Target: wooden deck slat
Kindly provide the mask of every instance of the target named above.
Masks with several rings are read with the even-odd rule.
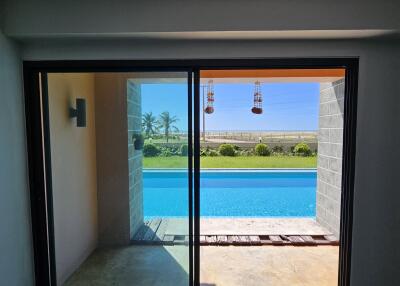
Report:
[[[243,235],[239,235],[237,236],[232,236],[232,243],[235,245],[248,245],[250,244],[250,240],[248,236]]]
[[[205,236],[206,242],[209,244],[213,244],[217,242],[216,236]]]
[[[261,239],[263,240],[259,240],[261,241],[261,245],[273,245],[273,242],[272,241],[268,239],[269,240],[265,239]]]
[[[270,235],[269,238],[271,240],[272,244],[281,245],[284,243],[281,237],[277,235]]]
[[[168,226],[168,221],[169,220],[163,219],[160,224],[153,239],[153,241],[159,242],[162,241],[165,234],[165,232]]]
[[[232,234],[226,235],[221,234],[217,235],[200,235],[200,245],[255,245],[290,245],[305,246],[328,245],[339,245],[339,241],[334,235],[304,235],[300,234],[286,235],[280,235],[276,234],[272,235],[236,235]],[[132,243],[137,244],[153,244],[158,245],[189,244],[189,235],[178,235],[168,232],[169,219],[152,219],[144,222],[132,239]]]
[[[332,245],[332,242],[328,241],[329,240],[319,239],[315,239],[316,245]]]
[[[153,219],[152,221],[151,219],[149,226],[148,224],[148,229],[146,233],[145,233],[143,237],[143,241],[152,241],[154,237],[156,234],[158,228],[161,222],[161,219]]]
[[[228,237],[224,235],[218,235],[217,238],[217,243],[223,245],[229,244],[228,239]]]
[[[241,245],[243,244],[243,240],[242,236],[238,235],[239,236],[235,236],[234,243],[236,245]]]
[[[259,236],[251,235],[250,237],[249,235],[250,244],[255,245],[260,245],[261,243],[260,237]]]
[[[310,245],[316,245],[316,241],[311,237],[313,236],[307,235],[303,235],[300,237],[304,240],[305,244]]]
[[[231,237],[230,235],[230,240],[231,244],[240,244],[239,240],[240,242],[240,240],[238,236],[234,235],[232,235]]]
[[[167,245],[172,245],[174,241],[174,236],[172,235],[164,235],[163,239],[163,243]]]
[[[257,237],[261,238],[260,239],[262,245],[272,245],[272,241],[270,239],[268,235],[262,235]]]
[[[134,236],[133,240],[135,241],[139,241],[143,240],[143,238],[148,229],[148,223],[149,225],[150,221],[145,221],[139,229]]]
[[[172,236],[174,237],[173,243],[178,245],[182,245],[185,244],[186,236],[184,235],[176,235]]]
[[[245,235],[247,236],[239,236],[240,242],[242,245],[250,245],[250,241],[251,243],[249,236]]]
[[[305,244],[305,241],[299,236],[287,236],[287,238],[292,244],[297,245],[301,245]]]

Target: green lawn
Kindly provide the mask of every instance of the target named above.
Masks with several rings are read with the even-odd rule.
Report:
[[[258,156],[240,157],[227,157],[220,156],[216,157],[201,157],[201,168],[316,168],[317,164],[317,160],[316,156],[310,157],[284,156],[278,156],[262,157]],[[183,168],[187,166],[187,157],[175,156],[170,157],[144,157],[144,168]]]

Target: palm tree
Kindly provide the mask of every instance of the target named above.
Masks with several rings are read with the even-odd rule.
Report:
[[[153,134],[156,134],[158,131],[158,122],[156,118],[152,113],[153,112],[146,112],[148,113],[144,113],[142,117],[142,126],[144,131],[146,135],[146,137],[148,137]]]
[[[160,115],[160,121],[159,119],[160,127],[164,129],[164,134],[168,143],[169,136],[170,132],[171,129],[176,132],[178,132],[179,131],[177,127],[173,125],[175,123],[180,120],[175,116],[170,116],[169,112],[167,110]]]

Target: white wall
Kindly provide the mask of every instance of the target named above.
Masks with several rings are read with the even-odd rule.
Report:
[[[70,36],[74,34],[87,35],[110,35],[114,37],[131,35],[135,33],[154,32],[230,31],[278,31],[287,30],[291,31],[314,30],[359,30],[372,29],[399,30],[400,24],[398,14],[400,7],[400,2],[396,0],[280,0],[253,0],[249,1],[241,0],[207,0],[203,1],[195,0],[123,0],[118,2],[106,0],[93,1],[89,0],[77,0],[63,1],[41,0],[34,1],[20,0],[6,0],[5,33],[14,36],[38,36],[61,35]]]
[[[135,88],[128,80],[137,76],[133,73],[99,73],[95,75],[96,105],[96,118],[97,128],[96,132],[97,148],[98,188],[99,222],[99,247],[109,246],[128,245],[131,239],[143,222],[142,152],[134,149],[132,142],[132,136],[137,129],[141,130],[141,100],[140,89]]]
[[[19,48],[4,37],[0,29],[0,104],[1,108],[0,115],[0,285],[20,286],[33,285],[33,264],[29,200],[28,187],[27,162],[25,136],[24,109],[22,87],[22,63],[19,56]]]
[[[95,114],[94,89],[94,74],[64,74],[48,74],[48,87],[51,147],[52,175],[54,217],[55,246],[57,278],[59,286],[75,271],[97,246],[98,238],[97,197],[96,151]],[[75,107],[75,101],[77,97],[86,99],[86,127],[80,129],[76,125],[76,119],[69,118],[68,107]]]
[[[128,148],[127,143],[128,139],[126,85],[126,80],[125,75],[110,73],[95,74],[95,83],[96,101],[95,99],[97,129],[96,134],[98,181],[99,232],[99,244],[101,247],[106,246],[127,245],[130,241],[129,179]]]

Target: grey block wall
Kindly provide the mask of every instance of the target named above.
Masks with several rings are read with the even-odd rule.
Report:
[[[317,190],[316,215],[317,222],[328,229],[337,237],[339,237],[340,229],[340,210],[341,188],[342,156],[343,130],[344,92],[344,79],[329,83],[322,83],[320,86],[320,105],[319,120],[318,143]]]
[[[127,85],[127,109],[128,131],[128,148],[129,170],[129,196],[130,218],[130,237],[132,238],[143,222],[143,192],[142,169],[142,160],[143,154],[142,150],[135,150],[134,145],[134,140],[131,139],[134,134],[140,134],[142,128],[141,124],[142,120],[141,103],[141,93],[140,84],[138,84],[128,80]]]

